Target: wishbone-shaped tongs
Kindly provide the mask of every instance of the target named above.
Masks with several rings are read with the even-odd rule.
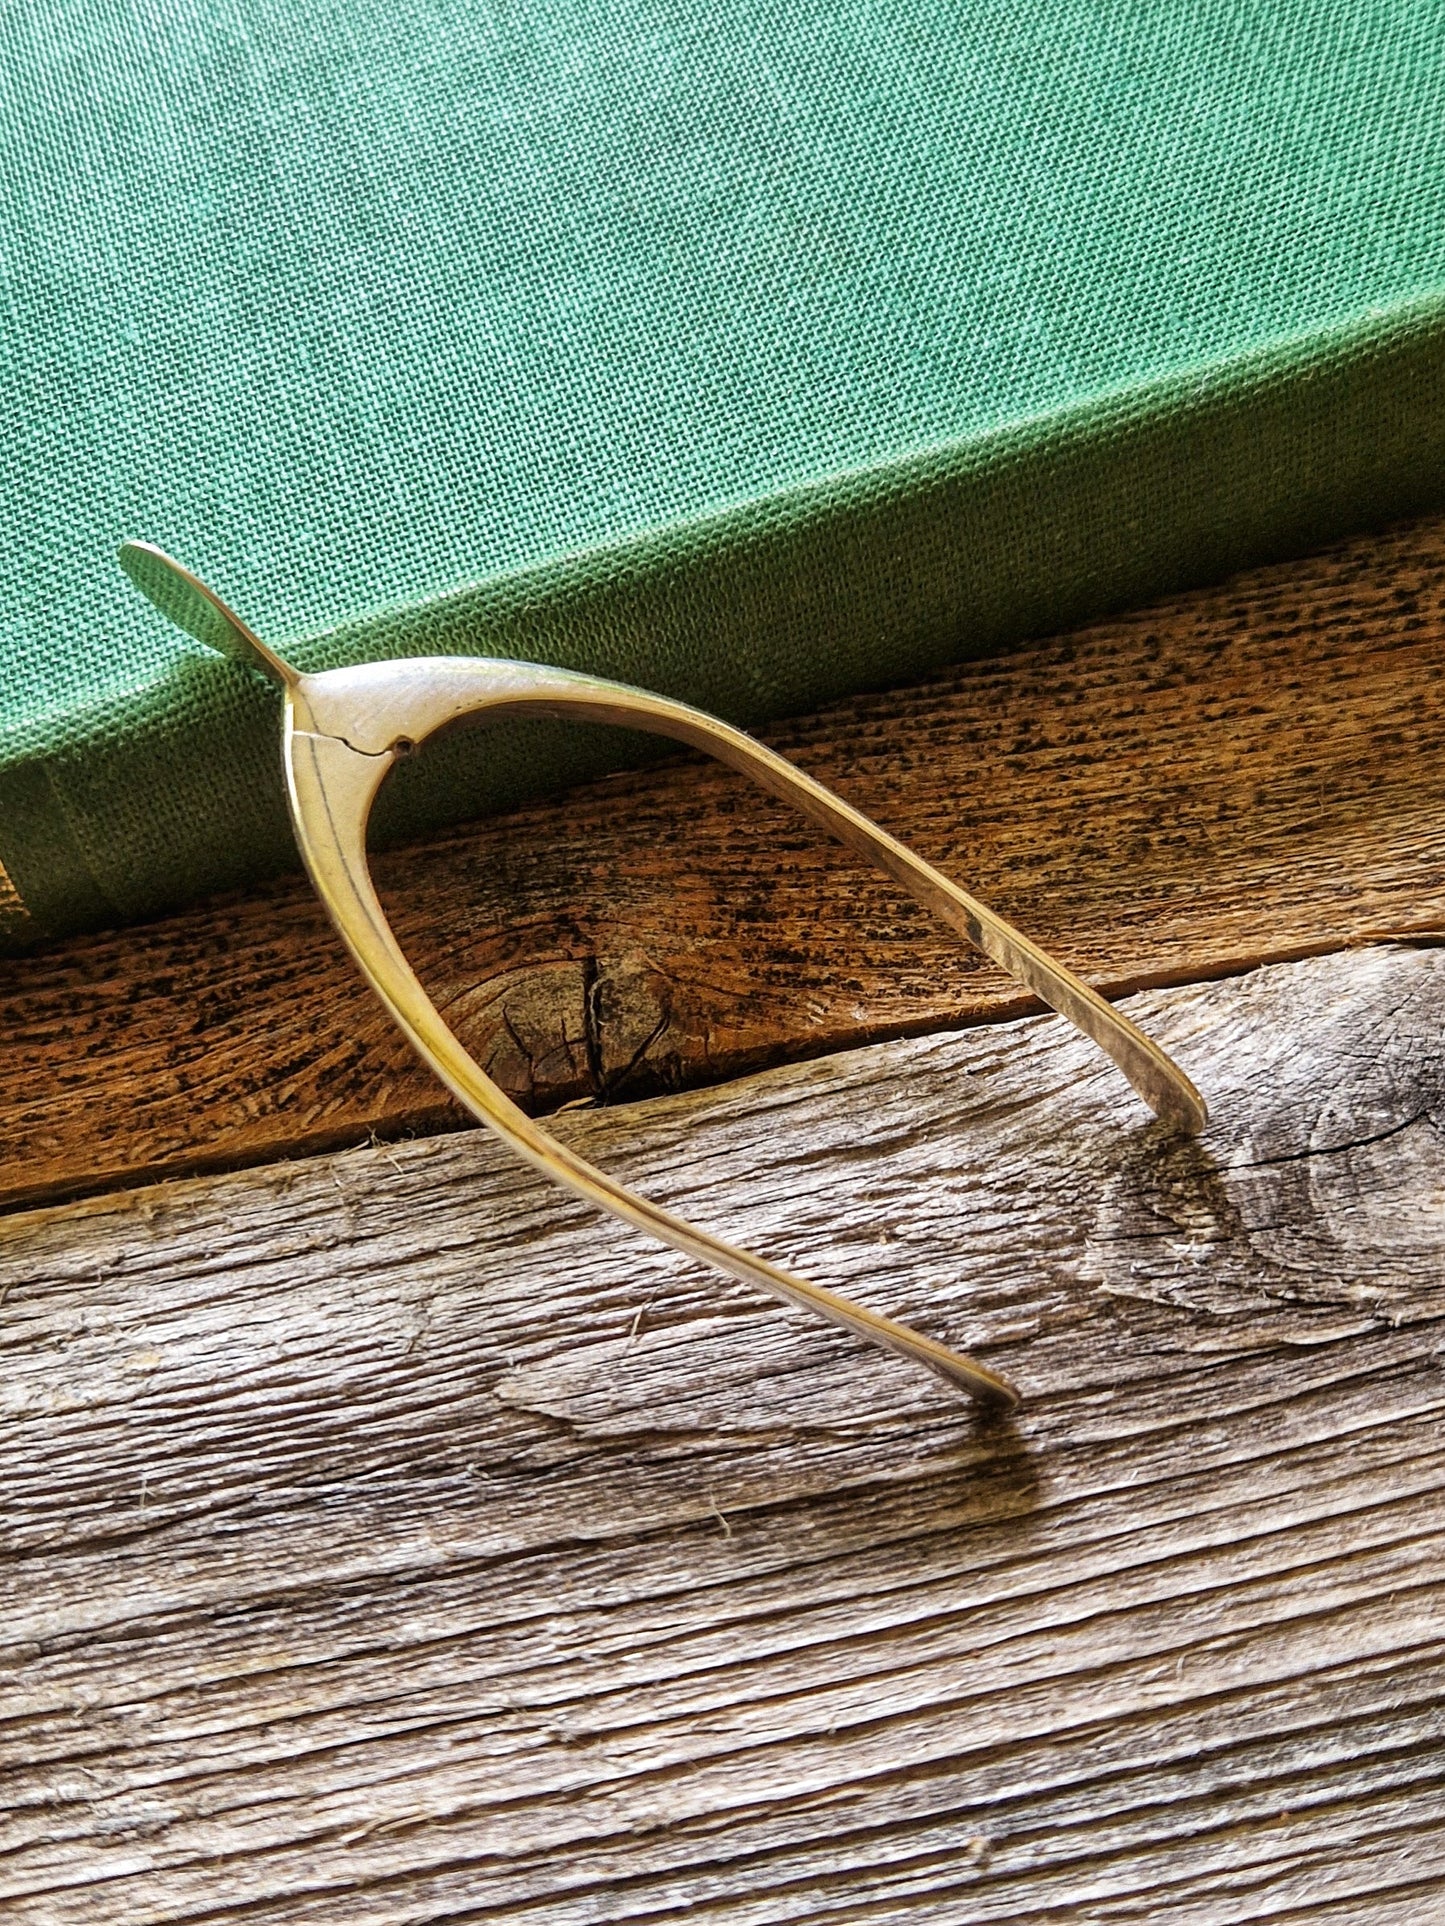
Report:
[[[119,552],[123,568],[163,613],[203,644],[261,670],[280,686],[284,697],[283,763],[295,837],[315,889],[366,978],[426,1063],[475,1116],[546,1175],[673,1246],[922,1365],[982,1401],[1014,1405],[1020,1396],[1010,1382],[964,1355],[694,1227],[616,1182],[541,1129],[490,1080],[455,1037],[406,961],[387,922],[369,875],[365,830],[375,795],[394,761],[439,729],[472,716],[528,713],[644,729],[708,752],[797,808],[889,874],[936,914],[1101,1046],[1158,1116],[1190,1132],[1204,1127],[1207,1109],[1191,1082],[1155,1043],[1062,965],[830,791],[741,731],[689,706],[599,678],[527,663],[483,658],[431,658],[385,661],[303,675],[267,646],[199,580],[150,544],[126,543]]]

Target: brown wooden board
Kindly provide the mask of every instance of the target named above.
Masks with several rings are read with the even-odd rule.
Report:
[[[1018,1378],[1027,1400],[1014,1423],[984,1424],[931,1380],[606,1224],[505,1159],[482,1133],[460,1133],[14,1214],[0,1224],[0,1382],[7,1464],[0,1488],[0,1912],[17,1926],[664,1922],[1358,1922],[1381,1926],[1445,1917],[1445,954],[1377,948],[1144,995],[1131,1004],[1208,1092],[1215,1122],[1198,1144],[1162,1132],[1093,1049],[1052,1018],[890,1043],[693,1093],[558,1120],[578,1148],[697,1220],[977,1351]]]
[[[854,701],[776,731],[771,739],[1109,990],[1223,974],[1251,962],[1330,950],[1382,929],[1445,927],[1445,519],[1435,518],[898,692]],[[378,875],[407,947],[463,1037],[502,1085],[534,1109],[720,1080],[769,1063],[1028,1008],[1004,978],[843,851],[723,770],[685,764],[621,779],[382,858]],[[182,1170],[236,1166],[381,1135],[455,1127],[460,1117],[366,993],[299,879],[158,923],[0,967],[0,1205],[98,1189]]]

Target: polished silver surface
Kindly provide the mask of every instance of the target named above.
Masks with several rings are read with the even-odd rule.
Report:
[[[376,895],[367,863],[366,826],[375,796],[396,759],[440,729],[469,719],[524,713],[649,730],[711,754],[799,809],[886,873],[1101,1046],[1158,1116],[1185,1130],[1200,1130],[1208,1116],[1199,1093],[1163,1050],[1087,985],[1001,918],[826,788],[749,736],[701,710],[603,679],[533,664],[490,659],[418,658],[302,674],[282,660],[196,578],[149,545],[128,544],[122,558],[138,585],[190,634],[264,670],[284,693],[283,759],[295,837],[314,886],[364,975],[421,1056],[468,1110],[544,1174],[687,1254],[798,1305],[933,1371],[947,1382],[986,1402],[1015,1404],[1017,1389],[986,1367],[902,1325],[706,1233],[629,1190],[572,1152],[525,1114],[489,1079],[455,1037],[403,956]]]

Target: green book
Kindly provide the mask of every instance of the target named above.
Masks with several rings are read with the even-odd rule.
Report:
[[[400,653],[500,654],[601,671],[754,723],[1445,501],[1445,5],[1413,0],[297,0],[0,0],[0,437],[9,497],[0,524],[0,945],[142,917],[290,863],[271,690],[168,627],[115,566],[122,538],[152,539],[210,580],[256,630],[304,667]],[[533,724],[463,736],[403,766],[383,797],[383,835],[493,808],[603,768],[631,745]]]

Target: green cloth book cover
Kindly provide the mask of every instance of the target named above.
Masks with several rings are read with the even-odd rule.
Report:
[[[122,538],[155,540],[198,571],[303,668],[404,652],[511,655],[620,676],[752,724],[1445,500],[1445,9],[1438,0],[708,0],[0,0],[0,436],[8,495],[0,530],[0,947],[146,915],[291,863],[270,690],[167,627],[115,566]],[[388,834],[497,806],[603,767],[616,741],[515,727],[462,738],[400,770],[386,797]]]

